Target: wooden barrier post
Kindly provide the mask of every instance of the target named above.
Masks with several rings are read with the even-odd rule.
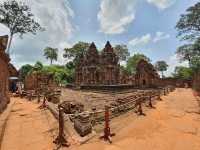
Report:
[[[161,91],[159,89],[158,96],[158,100],[161,101],[162,101],[161,96]]]
[[[143,112],[142,107],[142,103],[141,99],[144,99],[144,97],[141,97],[138,102],[138,111],[137,109],[138,115],[145,115]]]
[[[105,122],[104,135],[100,137],[100,139],[104,139],[106,141],[110,141],[108,142],[112,143],[111,137],[116,135],[114,134],[116,133],[111,133],[109,123],[110,119],[109,110],[109,106],[105,106]]]
[[[152,108],[153,108],[152,101],[152,96],[150,92],[149,101],[149,107]]]
[[[37,102],[40,103],[40,94],[38,93],[37,99],[38,98]]]
[[[44,96],[43,101],[43,105],[42,103],[43,107],[46,107],[46,96]]]
[[[163,89],[164,95],[165,97],[166,95],[166,89],[165,88]]]
[[[31,91],[28,95],[28,100],[31,101],[32,99],[32,93]]]
[[[54,143],[60,146],[61,147],[62,146],[69,147],[70,145],[67,141],[64,136],[65,136],[64,133],[64,123],[63,112],[63,108],[59,105],[58,104],[59,114],[59,133],[57,137],[53,142]]]

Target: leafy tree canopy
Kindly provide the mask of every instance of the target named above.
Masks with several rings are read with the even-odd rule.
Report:
[[[200,1],[193,6],[189,7],[186,11],[186,13],[181,15],[181,17],[176,26],[176,28],[178,31],[178,37],[181,37],[181,39],[186,40],[192,40],[196,39],[200,37]]]
[[[178,31],[178,37],[179,37],[183,40],[189,40],[189,44],[186,44],[178,48],[176,53],[177,53],[181,61],[189,61],[189,64],[193,71],[199,71],[200,69],[200,27],[200,2],[198,2],[193,6],[192,6],[187,9],[185,14],[181,15],[181,17],[176,26],[176,28]]]
[[[117,45],[114,47],[114,51],[119,58],[119,61],[126,61],[127,59],[130,55],[129,51],[128,50],[127,46],[122,44],[123,45]]]
[[[156,70],[161,72],[162,73],[162,77],[164,77],[164,73],[162,72],[167,71],[168,65],[165,61],[157,61],[155,65]]]
[[[199,72],[200,70],[200,55],[196,55],[198,56],[194,56],[191,61],[190,63],[190,67],[194,70],[192,71]]]
[[[159,71],[166,71],[168,66],[166,62],[164,61],[157,61],[155,65],[155,68]]]
[[[19,76],[20,80],[24,81],[24,80],[27,75],[33,68],[34,67],[29,64],[25,64],[27,65],[23,65],[19,70]]]
[[[47,73],[53,74],[53,76],[55,80],[58,84],[63,84],[72,83],[74,80],[74,68],[68,68],[67,66],[57,65],[44,66],[40,61],[36,62],[34,66],[28,65],[30,64],[25,65],[20,68],[20,79],[23,81],[27,75],[34,72],[35,74],[36,72],[43,73]]]
[[[20,1],[14,0],[7,0],[7,1],[0,3],[0,23],[8,27],[10,31],[10,40],[8,44],[8,48],[7,50],[9,54],[9,51],[10,47],[13,36],[13,35],[18,34],[19,34],[21,38],[23,35],[24,34],[28,33],[37,34],[35,33],[39,30],[43,30],[45,29],[41,27],[39,23],[34,20],[34,16],[31,12],[30,8],[24,3]]]
[[[84,54],[89,47],[90,45],[90,43],[83,42],[79,42],[77,43],[71,48],[65,48],[64,51],[65,52],[63,56],[65,58],[72,59],[72,61],[76,63],[80,57],[80,56]]]
[[[193,74],[193,70],[190,68],[181,66],[177,66],[175,69],[175,74],[174,72],[173,77],[180,79],[192,79]]]

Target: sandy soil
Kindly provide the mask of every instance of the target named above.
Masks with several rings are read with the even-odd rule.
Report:
[[[57,128],[58,124],[56,120],[54,118],[51,113],[46,110],[42,110],[38,108],[39,104],[34,103],[36,102],[30,102],[26,100],[18,98],[13,98],[10,100],[15,101],[9,116],[7,124],[5,130],[2,143],[1,144],[1,150],[52,150],[54,146],[52,142],[55,138],[57,134]],[[4,116],[0,116],[1,119]]]
[[[117,134],[113,139],[113,143],[109,144],[106,142],[98,139],[99,135],[98,135],[92,140],[82,145],[72,145],[68,148],[62,148],[60,149],[67,150],[134,150],[200,150],[200,116],[199,112],[200,108],[196,99],[193,95],[192,89],[176,89],[176,91],[168,95],[162,97],[163,101],[157,102],[156,109],[149,109],[145,110],[146,116],[137,117],[133,111],[111,120],[111,130]],[[57,134],[57,122],[49,112],[38,109],[38,104],[19,99],[15,99],[15,103],[13,106],[5,131],[2,144],[2,150],[52,150],[56,147],[52,142]]]
[[[129,115],[124,119],[121,120],[127,123],[117,131],[114,129],[113,131],[117,134],[113,139],[113,144],[108,144],[107,142],[101,141],[97,139],[85,144],[78,147],[70,147],[70,149],[77,150],[88,150],[92,149],[99,150],[158,150],[200,150],[200,123],[199,106],[193,94],[192,90],[188,89],[178,89],[172,93],[167,96],[162,97],[163,101],[157,103],[156,108],[146,112],[146,116],[140,117],[136,119],[130,115]],[[111,125],[111,131],[112,129],[112,123]]]

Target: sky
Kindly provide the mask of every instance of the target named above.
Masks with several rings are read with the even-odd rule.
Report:
[[[63,49],[71,47],[79,41],[90,42],[88,43],[95,42],[98,49],[102,49],[106,43],[106,41],[110,41],[113,46],[117,44],[126,44],[128,47],[131,55],[138,53],[142,53],[149,57],[153,64],[157,61],[162,60],[166,61],[169,66],[168,70],[165,75],[168,76],[174,71],[175,66],[187,66],[187,62],[180,63],[175,53],[177,47],[183,44],[176,36],[177,32],[175,28],[176,24],[179,19],[181,14],[183,14],[188,7],[193,5],[199,1],[197,0],[47,0],[21,0],[28,4],[35,16],[35,20],[39,22],[46,30],[42,32],[39,32],[35,35],[30,34],[24,35],[22,39],[17,35],[15,35],[11,46],[11,62],[18,68],[25,64],[34,64],[37,60],[47,64],[50,62],[43,57],[43,49],[48,46],[60,49],[57,64],[65,64],[68,60],[62,57],[64,52]],[[0,24],[0,35],[9,34],[9,30],[4,26]],[[6,0],[0,0],[1,3]]]

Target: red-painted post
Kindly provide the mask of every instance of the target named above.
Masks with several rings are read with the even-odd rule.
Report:
[[[152,96],[150,92],[149,101],[149,107],[152,108],[153,108],[152,101]]]
[[[110,141],[108,142],[112,143],[111,137],[116,135],[114,134],[116,133],[111,133],[110,128],[109,121],[110,121],[109,106],[105,106],[105,122],[104,135],[100,137],[100,139],[104,139],[106,141]]]
[[[58,145],[59,145],[60,148],[62,146],[69,147],[70,145],[66,139],[65,140],[64,129],[64,121],[63,112],[63,108],[59,105],[58,104],[59,114],[59,133],[57,137],[53,142]]]

